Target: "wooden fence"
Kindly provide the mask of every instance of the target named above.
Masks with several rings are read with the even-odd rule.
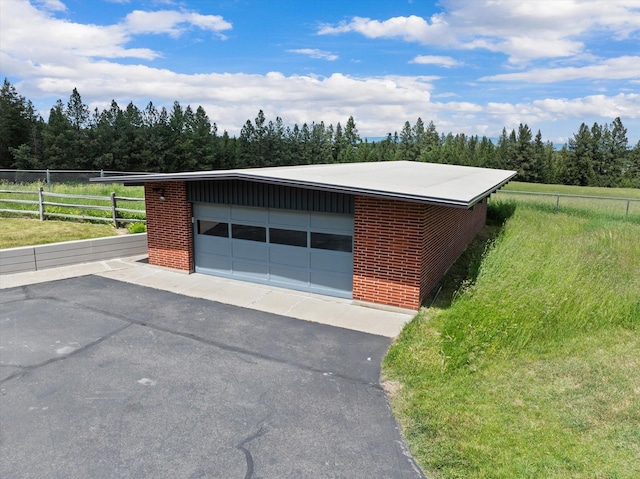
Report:
[[[101,221],[112,222],[116,228],[122,223],[146,223],[146,219],[121,217],[121,213],[128,213],[146,216],[145,210],[118,207],[118,202],[145,202],[143,198],[118,197],[112,192],[110,196],[100,196],[76,195],[46,192],[40,186],[37,191],[0,190],[0,194],[21,195],[33,195],[37,193],[38,199],[34,200],[0,197],[0,204],[5,204],[27,205],[27,209],[0,208],[0,212],[22,215],[37,215],[42,222],[46,217],[76,219],[90,221]],[[75,214],[46,211],[48,206],[63,208],[100,211],[108,211],[112,215],[106,216]],[[54,198],[97,201],[110,204],[108,206],[92,204],[84,204],[47,201],[46,198]],[[38,209],[29,209],[29,206],[34,206]]]

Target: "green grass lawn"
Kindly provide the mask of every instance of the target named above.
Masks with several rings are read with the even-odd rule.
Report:
[[[383,375],[393,386],[392,406],[413,453],[430,478],[640,478],[640,225],[595,212],[588,214],[557,213],[535,203],[519,202],[503,228],[489,228],[451,271],[444,283],[445,289],[435,300],[434,307],[420,312],[405,328],[383,362]],[[461,291],[453,295],[452,291],[461,285]],[[495,198],[490,208],[497,210]]]
[[[36,219],[16,218],[0,218],[0,249],[24,246],[28,246],[65,241],[87,239],[117,235],[117,231],[112,225],[96,224],[65,221],[40,221]]]

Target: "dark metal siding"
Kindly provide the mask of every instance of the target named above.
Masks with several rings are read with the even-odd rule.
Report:
[[[275,208],[327,213],[354,214],[354,199],[353,195],[342,193],[330,192],[278,185],[251,182],[239,180],[223,180],[221,181],[201,181],[187,182],[187,198],[190,202],[213,203],[230,205]]]

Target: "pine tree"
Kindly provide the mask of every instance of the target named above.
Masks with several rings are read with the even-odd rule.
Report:
[[[573,138],[569,139],[568,154],[565,158],[566,163],[564,170],[564,175],[562,179],[564,184],[583,186],[589,186],[594,184],[595,180],[594,166],[592,157],[593,153],[593,137],[590,130],[586,124],[582,123],[579,129],[578,133],[574,134]]]
[[[640,188],[640,140],[628,153],[624,164],[621,185],[627,187]]]
[[[535,163],[534,149],[532,141],[532,133],[528,125],[521,123],[518,128],[517,138],[515,143],[515,147],[513,163],[513,167],[517,168],[519,181],[530,182],[536,182],[538,174],[537,167]]]
[[[612,122],[610,140],[607,146],[609,163],[607,167],[609,179],[608,186],[617,186],[622,178],[622,171],[627,161],[627,157],[629,153],[627,134],[627,130],[623,125],[619,116]]]
[[[418,157],[419,161],[426,162],[435,163],[439,162],[441,142],[440,136],[433,121],[430,121],[425,131],[424,142],[421,147]]]
[[[338,162],[344,163],[348,163],[356,161],[356,153],[361,140],[353,116],[350,116],[344,128],[344,132],[342,138],[342,144],[338,158]]]
[[[412,160],[412,152],[415,140],[414,133],[409,121],[406,121],[400,133],[400,142],[397,147],[396,151],[395,160],[399,160],[408,161]]]
[[[42,144],[42,131],[44,126],[41,118],[36,115],[32,103],[18,93],[14,86],[5,78],[0,93],[0,168],[8,168],[12,167],[21,168],[28,166],[33,168],[39,166],[43,159]]]

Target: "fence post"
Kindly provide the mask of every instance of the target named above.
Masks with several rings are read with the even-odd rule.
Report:
[[[100,171],[100,177],[103,178],[104,176],[104,171],[102,168]]]
[[[51,184],[50,171],[47,167],[46,172],[46,181],[48,188],[49,193],[51,190]]]
[[[41,221],[45,220],[44,219],[44,207],[43,200],[44,202],[43,188],[41,185],[38,189],[39,212],[40,220]]]
[[[556,210],[557,211],[559,211],[559,205],[560,199],[560,195],[557,195]]]
[[[112,215],[114,226],[117,230],[118,225],[117,218],[118,218],[117,213],[117,203],[116,199],[115,192],[111,192],[110,197],[111,197]]]
[[[626,208],[626,212],[625,216],[628,218],[630,203],[631,200],[629,199],[628,198]]]

